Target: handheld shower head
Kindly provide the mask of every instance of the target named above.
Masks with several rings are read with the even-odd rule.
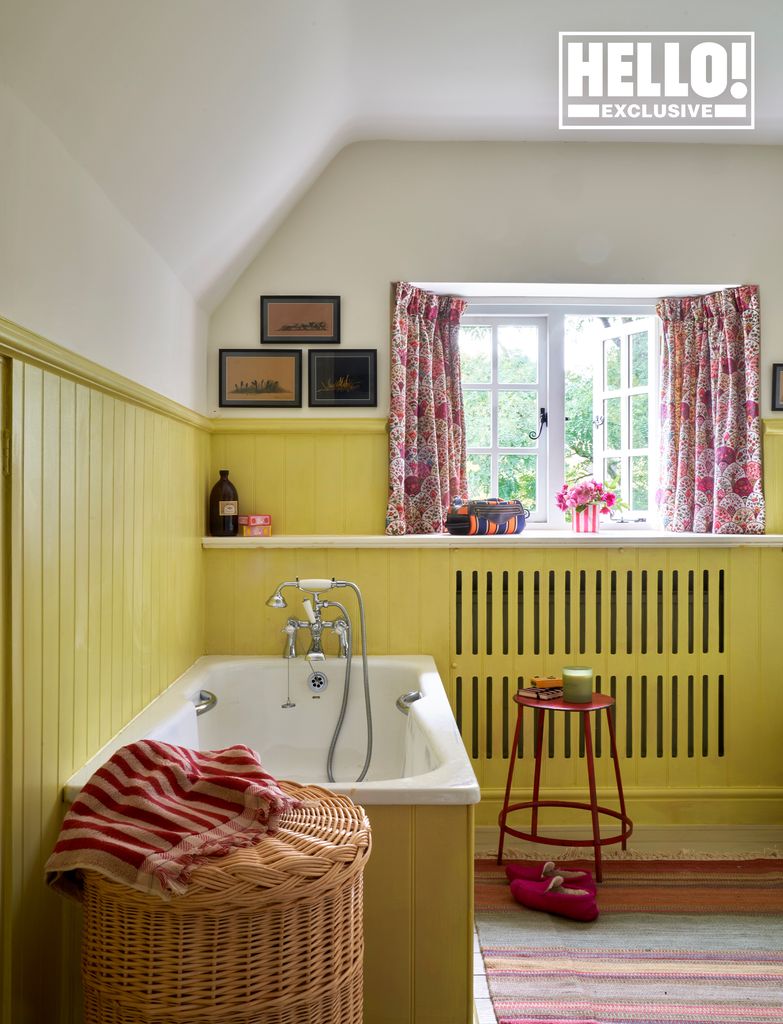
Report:
[[[300,590],[312,594],[317,594],[331,590],[333,588],[351,585],[339,580],[331,579],[308,579],[283,582],[276,589],[266,602],[267,606],[277,609],[287,608],[287,603],[282,595],[283,589],[287,587],[296,587]]]
[[[292,581],[280,583],[271,596],[267,599],[266,604],[269,607],[277,609],[283,609],[287,607],[287,603],[282,594],[282,590],[287,587],[297,586],[297,583]]]

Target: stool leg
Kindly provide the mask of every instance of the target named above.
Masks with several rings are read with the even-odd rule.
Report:
[[[522,705],[517,705],[517,718],[511,753],[506,786],[503,806],[499,819],[500,830],[497,863],[501,864],[503,850],[507,815],[514,769],[517,755],[519,737],[521,729],[523,708]]]
[[[616,744],[616,738],[613,718],[611,712],[611,708],[606,708],[610,741],[611,754],[613,761],[620,808],[623,819],[621,825],[624,836],[621,843],[622,850],[627,850],[627,844],[625,836],[626,828],[626,810],[618,756]]]
[[[602,876],[600,832],[598,812],[591,728],[589,713],[583,712],[585,744],[585,755],[587,763],[590,797],[590,804],[594,845],[594,853],[596,876],[596,881],[601,882]]]
[[[544,715],[543,710],[534,709],[535,729],[534,776],[532,798],[533,805],[531,811],[531,834],[537,837],[538,808],[544,729]]]

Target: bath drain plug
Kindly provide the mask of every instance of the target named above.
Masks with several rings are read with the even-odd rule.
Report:
[[[328,680],[325,674],[321,672],[312,672],[307,681],[307,684],[310,690],[315,693],[319,693],[326,689],[328,685]]]

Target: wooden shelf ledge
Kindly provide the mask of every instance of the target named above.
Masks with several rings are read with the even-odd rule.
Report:
[[[570,531],[535,529],[528,529],[520,535],[484,537],[456,537],[448,534],[428,535],[414,535],[395,537],[383,535],[279,535],[267,537],[202,538],[202,544],[205,549],[238,549],[368,548],[408,549],[413,548],[450,549],[483,547],[488,548],[624,548],[657,547],[661,548],[682,547],[728,548],[748,546],[783,547],[783,534],[751,535],[677,534],[656,531],[608,530],[594,534],[575,534]]]

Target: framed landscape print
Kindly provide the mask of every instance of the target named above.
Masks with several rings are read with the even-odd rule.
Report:
[[[298,342],[334,344],[340,342],[340,296],[261,296],[261,343],[294,343]]]
[[[244,349],[220,349],[219,354],[219,406],[224,407],[246,407],[265,408],[302,407],[301,385],[302,350],[279,350],[266,352]]]
[[[325,351],[310,350],[308,354],[309,405],[320,407],[373,407],[377,405],[376,350],[345,349]]]

